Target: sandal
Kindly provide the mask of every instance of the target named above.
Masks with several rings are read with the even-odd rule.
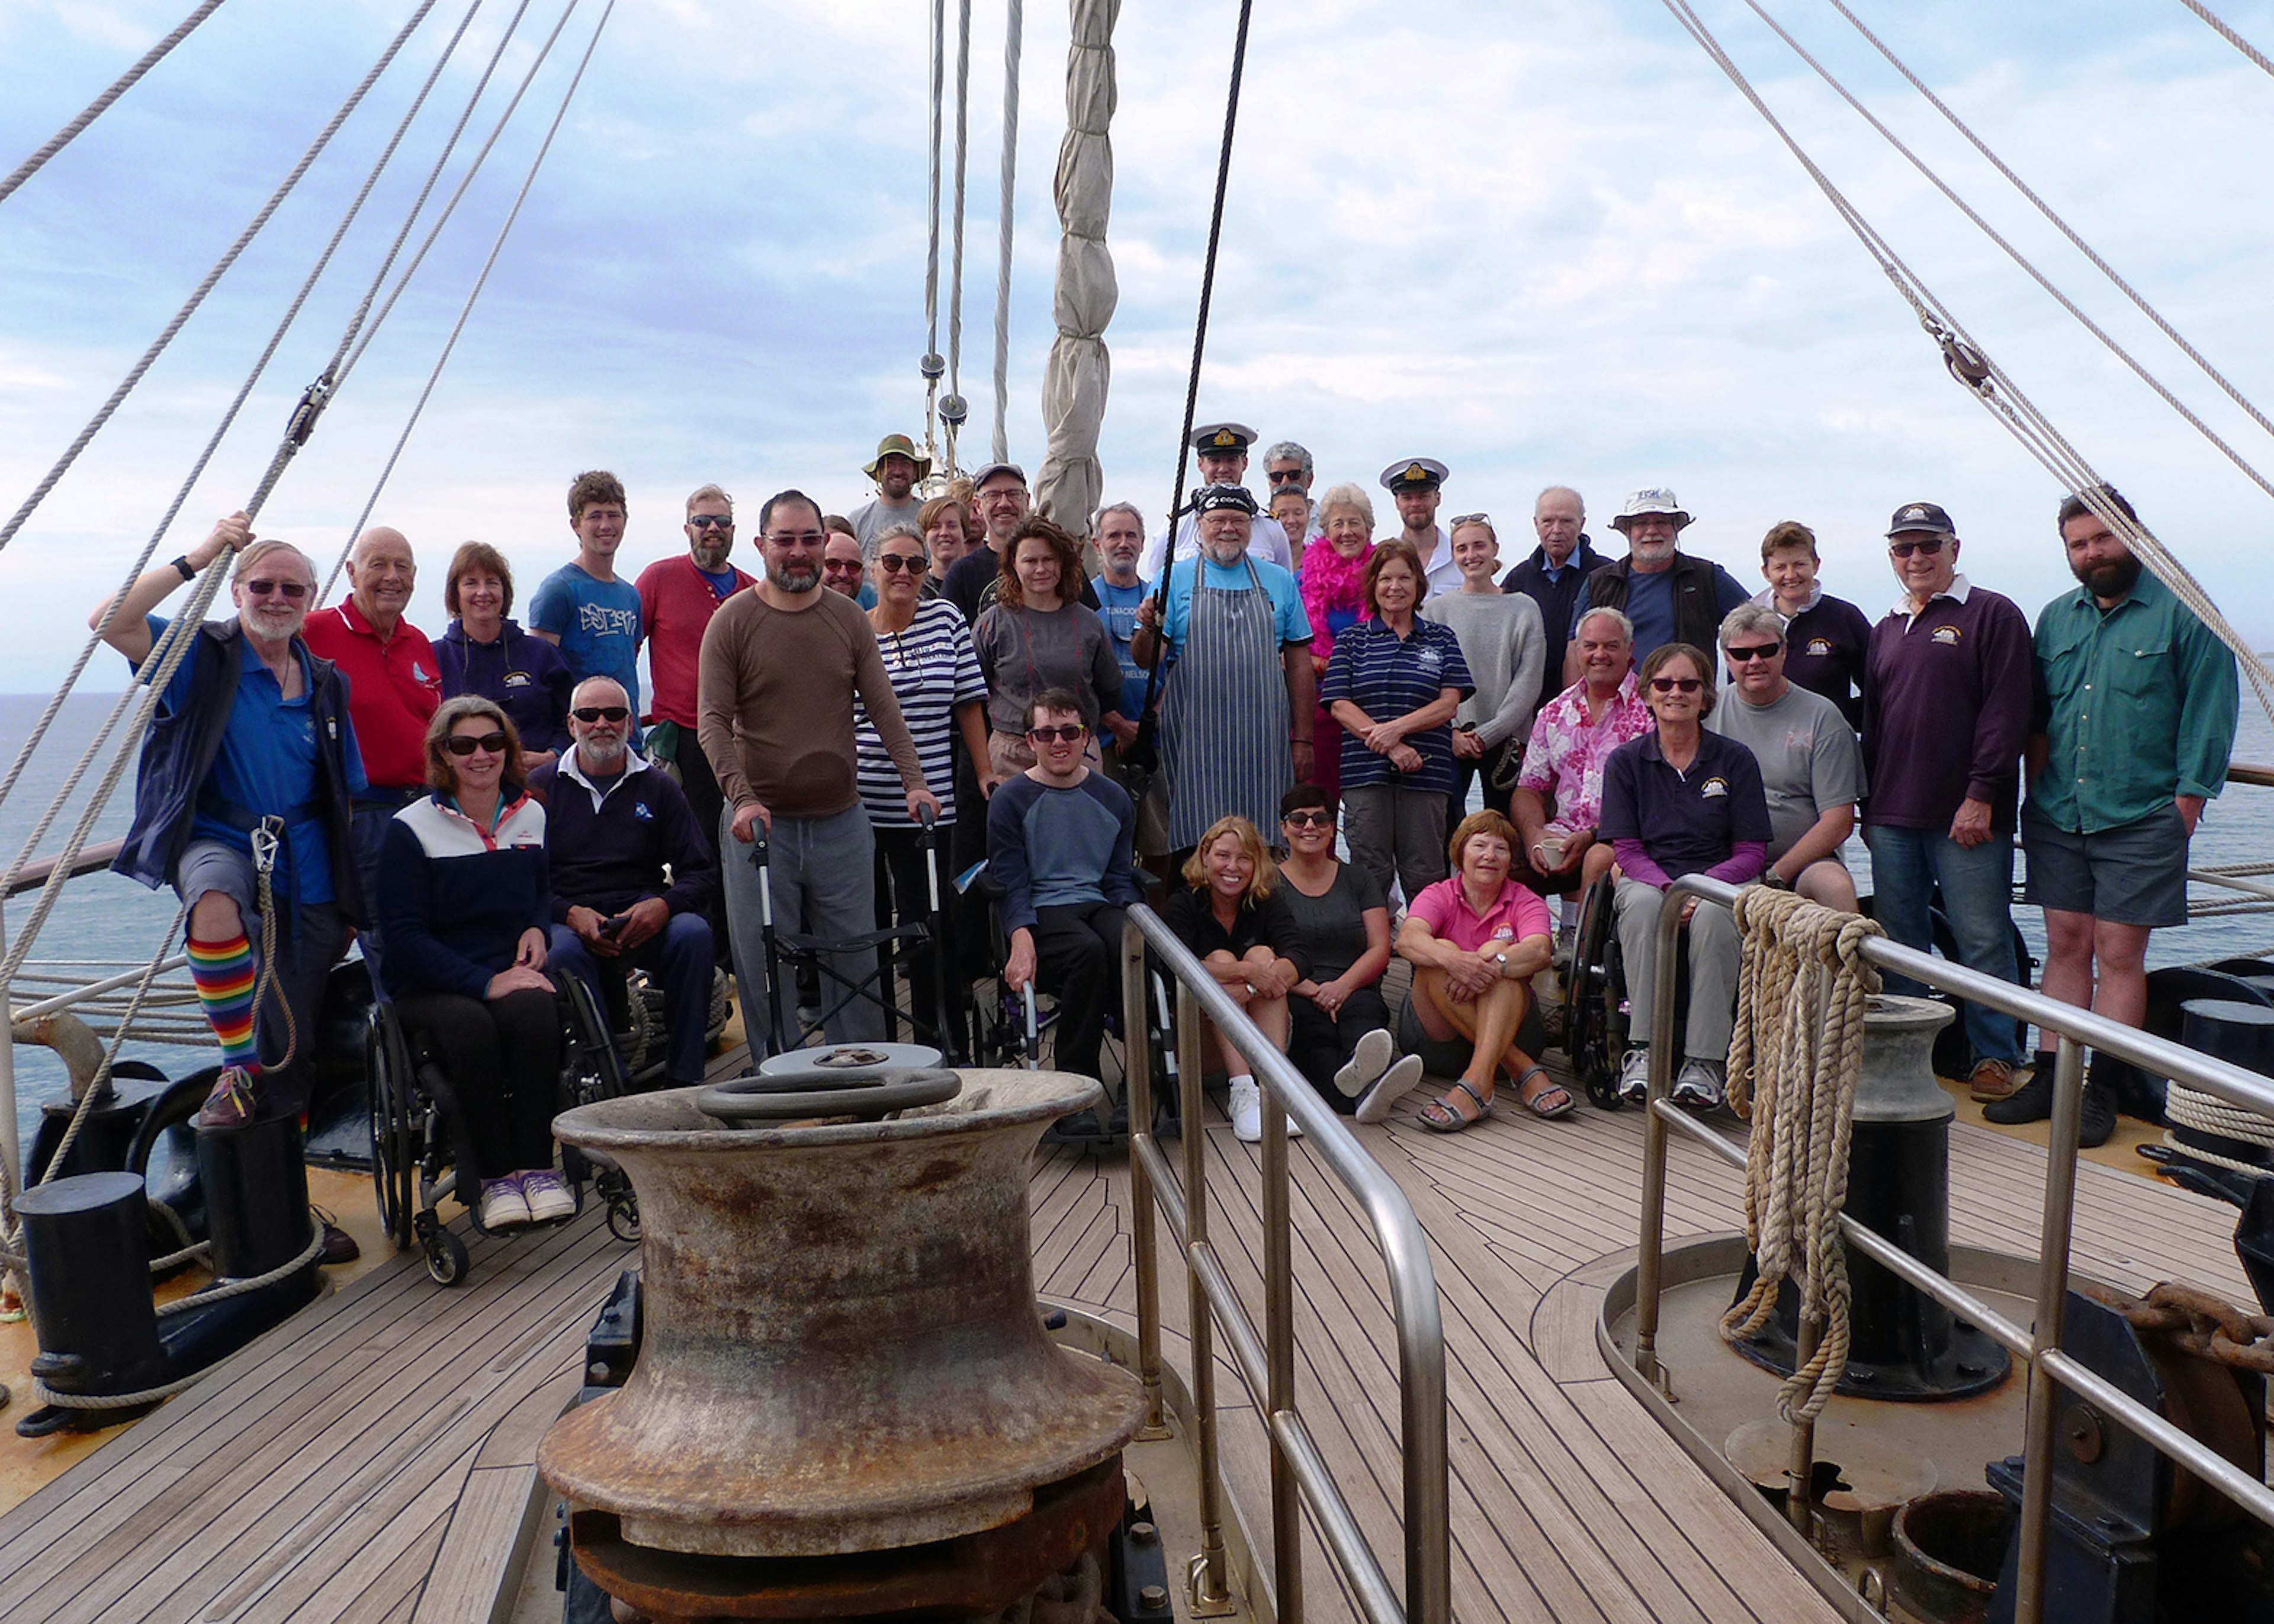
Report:
[[[1456,1079],[1450,1090],[1422,1109],[1418,1117],[1422,1125],[1435,1132],[1447,1133],[1458,1132],[1488,1118],[1493,1113],[1494,1101],[1479,1094],[1465,1079]],[[1454,1100],[1455,1090],[1467,1095],[1477,1108],[1473,1115],[1465,1115]]]
[[[1567,1115],[1576,1108],[1576,1100],[1568,1088],[1549,1079],[1547,1086],[1526,1097],[1522,1091],[1526,1080],[1536,1076],[1549,1078],[1544,1067],[1535,1064],[1527,1068],[1514,1080],[1521,1104],[1534,1116],[1542,1119],[1555,1119]]]

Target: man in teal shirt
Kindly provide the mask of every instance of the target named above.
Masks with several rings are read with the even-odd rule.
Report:
[[[2148,1002],[2143,958],[2151,929],[2186,923],[2187,845],[2206,802],[2223,788],[2237,725],[2240,689],[2233,655],[2130,551],[2081,494],[2069,496],[2058,510],[2060,533],[2080,588],[2046,605],[2035,628],[2037,695],[2027,757],[2029,795],[2020,824],[2028,859],[2028,896],[2043,908],[2048,943],[2042,991],[2135,1027],[2143,1024]],[[2027,1122],[2050,1116],[2052,1068],[2050,1049],[2040,1049],[2031,1083],[1984,1111],[1993,1122]],[[2097,1147],[2112,1132],[2115,1108],[2105,1077],[2088,1084],[2082,1142]],[[2130,504],[2111,486],[2090,493],[2104,507],[2138,523]]]

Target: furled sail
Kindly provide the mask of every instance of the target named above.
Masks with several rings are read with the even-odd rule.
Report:
[[[1048,443],[1036,492],[1041,512],[1077,535],[1086,535],[1103,490],[1096,446],[1110,387],[1110,357],[1103,335],[1118,303],[1118,285],[1106,237],[1113,170],[1110,129],[1117,96],[1111,34],[1120,8],[1118,0],[1070,0],[1071,28],[1067,86],[1067,124],[1055,175],[1054,193],[1063,234],[1057,270],[1054,317],[1058,331],[1045,370],[1042,403]]]

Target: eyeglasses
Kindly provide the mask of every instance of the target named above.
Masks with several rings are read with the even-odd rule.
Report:
[[[503,731],[493,731],[481,735],[460,734],[451,736],[446,742],[446,748],[451,755],[463,758],[471,756],[478,750],[494,755],[502,755],[507,748],[508,738]]]
[[[1726,656],[1731,664],[1744,664],[1758,660],[1766,660],[1777,654],[1782,646],[1781,642],[1765,644],[1739,647],[1732,646],[1726,649]]]
[[[816,530],[802,532],[781,532],[766,536],[763,538],[769,544],[785,547],[818,547],[825,545],[829,532]]]
[[[825,560],[822,562],[825,572],[858,574],[863,567],[860,560]]]
[[[1700,679],[1690,677],[1679,678],[1656,677],[1651,680],[1651,688],[1657,693],[1667,694],[1677,691],[1685,694],[1698,692],[1704,685]]]
[[[249,595],[260,598],[278,593],[290,600],[297,601],[307,596],[311,589],[305,583],[262,578],[247,581],[243,583],[244,590]]]
[[[731,516],[704,515],[689,515],[686,522],[688,527],[698,529],[719,528],[731,530],[735,523]]]
[[[1892,542],[1888,549],[1891,555],[1899,560],[1909,559],[1915,552],[1931,557],[1939,553],[1948,538],[1939,536],[1931,536],[1922,539]]]
[[[1335,815],[1324,810],[1300,810],[1283,815],[1283,823],[1290,827],[1298,829],[1319,827],[1334,828],[1336,822]]]
[[[604,721],[613,724],[623,722],[629,714],[628,706],[588,706],[573,709],[570,714],[576,720],[589,725]]]
[[[920,556],[880,553],[877,561],[880,569],[888,574],[905,573],[922,573],[926,568],[925,560]]]
[[[1029,727],[1028,737],[1038,743],[1048,743],[1055,741],[1071,743],[1081,740],[1088,730],[1082,725],[1060,725]]]

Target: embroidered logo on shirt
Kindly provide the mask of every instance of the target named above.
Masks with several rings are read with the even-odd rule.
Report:
[[[1417,664],[1422,670],[1434,670],[1440,668],[1442,663],[1442,656],[1440,650],[1434,649],[1427,649],[1419,652],[1417,657]]]
[[[644,802],[635,802],[633,808],[633,816],[639,821],[653,821],[653,815],[648,804]]]
[[[1492,938],[1496,941],[1512,940],[1514,936],[1514,930],[1511,925],[1503,923],[1495,928]]]
[[[1725,779],[1718,776],[1708,779],[1700,786],[1699,794],[1703,798],[1726,797],[1729,793],[1728,786]]]
[[[531,680],[530,674],[517,671],[506,673],[503,680],[504,686],[510,688],[519,688],[528,686]]]
[[[1818,637],[1809,640],[1805,651],[1811,657],[1828,656],[1831,652],[1831,646],[1827,639]]]
[[[1954,625],[1945,624],[1936,628],[1931,634],[1931,642],[1946,646],[1955,646],[1961,642],[1962,634],[1960,628]]]
[[[415,657],[410,668],[410,673],[415,681],[423,685],[439,681],[439,677],[431,676],[422,670]]]

